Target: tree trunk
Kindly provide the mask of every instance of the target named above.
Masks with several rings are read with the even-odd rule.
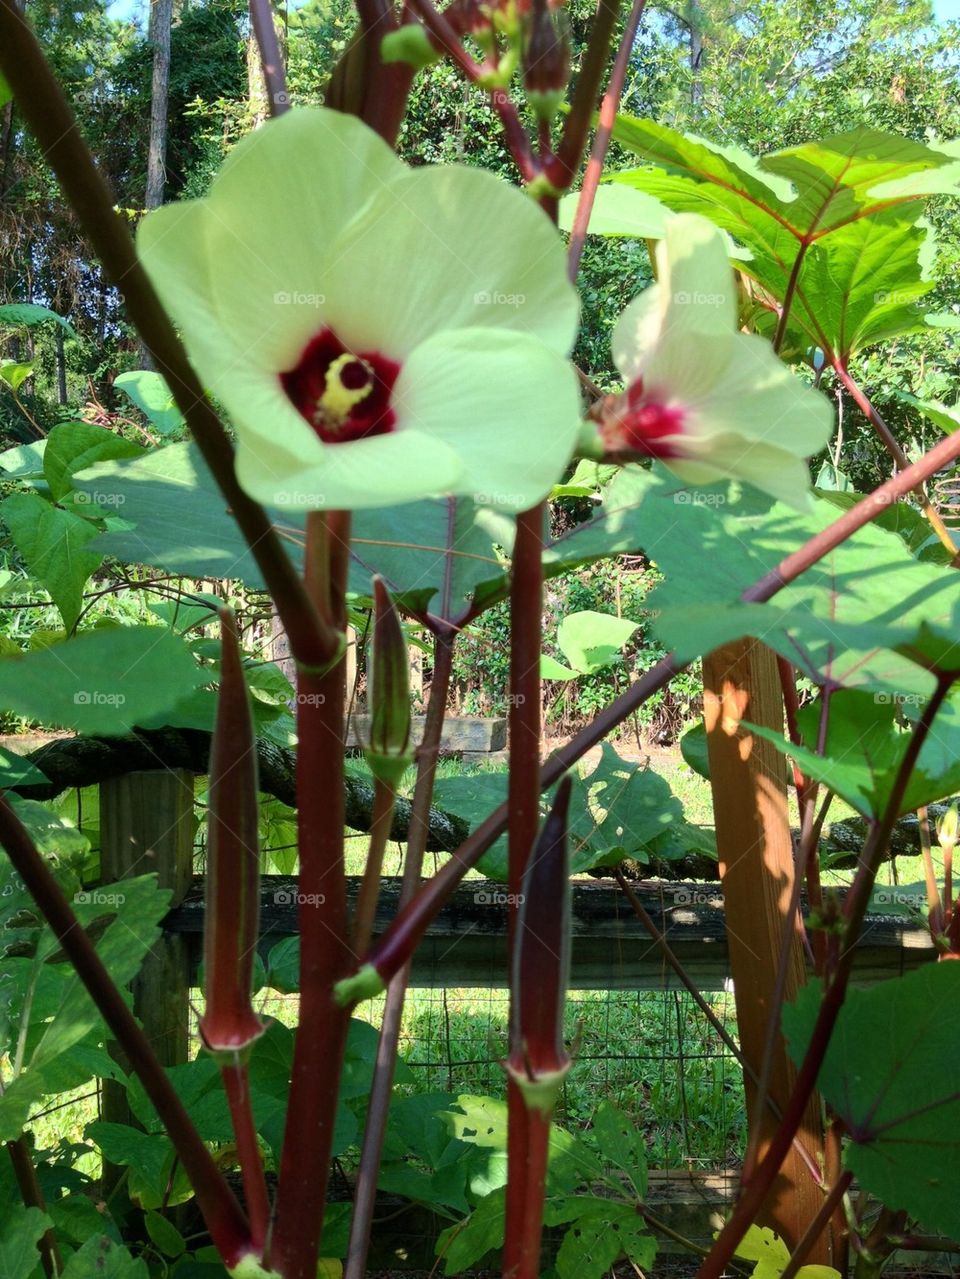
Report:
[[[149,38],[154,50],[145,203],[146,210],[157,208],[163,203],[166,174],[166,159],[171,35],[173,0],[151,0]]]
[[[64,331],[60,325],[55,325],[55,345],[58,403],[64,406],[67,402],[67,387],[64,342]]]

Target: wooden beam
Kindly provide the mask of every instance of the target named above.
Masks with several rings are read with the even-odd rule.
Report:
[[[783,732],[782,694],[775,653],[750,638],[719,648],[704,659],[704,714],[730,963],[734,984],[739,1042],[755,1078],[761,1072],[776,995],[777,972],[785,931],[789,927],[789,959],[784,994],[791,1001],[805,981],[801,921],[787,919],[794,882],[794,852],[788,812],[785,760],[769,741],[750,734],[740,725],[743,719]],[[822,1168],[823,1135],[818,1098],[812,1097],[797,1137],[807,1154],[807,1163],[794,1142],[757,1222],[774,1229],[793,1248],[821,1207],[823,1196],[811,1170]],[[768,1082],[769,1095],[782,1111],[792,1091],[796,1073],[781,1033],[775,1035]],[[745,1075],[748,1126],[761,1160],[779,1122],[766,1105],[758,1104],[757,1090],[749,1073]],[[822,1235],[808,1257],[812,1263],[830,1264],[829,1240]]]

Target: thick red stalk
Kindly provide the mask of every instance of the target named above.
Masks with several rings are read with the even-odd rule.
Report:
[[[301,670],[297,686],[297,815],[299,852],[298,911],[300,942],[300,1005],[269,1264],[285,1279],[314,1279],[329,1175],[338,1090],[349,1018],[333,999],[333,984],[347,973],[354,959],[350,946],[343,856],[345,823],[343,772],[344,748],[345,662],[341,659],[321,675]],[[344,597],[349,539],[349,518],[335,512],[326,517],[313,513],[307,518],[306,583],[320,614],[340,631],[345,623]]]
[[[31,838],[4,796],[0,793],[0,842],[101,1014],[155,1108],[189,1178],[213,1242],[228,1268],[253,1251],[248,1222],[218,1167],[200,1137],[144,1033],[104,965]]]
[[[138,258],[123,216],[116,211],[116,201],[78,130],[77,122],[15,0],[0,0],[0,65],[24,117],[109,278],[122,291],[127,312],[164,377],[254,557],[280,613],[294,655],[302,663],[320,669],[336,652],[336,637],[323,627],[265,511],[240,488],[235,476],[232,443],[210,403]]]
[[[504,1279],[536,1279],[540,1272],[540,1251],[551,1114],[570,1061],[564,1042],[564,1016],[570,953],[570,889],[567,847],[567,821],[571,784],[568,776],[561,781],[554,803],[530,856],[523,881],[512,946],[510,1051],[506,1068],[515,1103],[508,1117],[508,1169],[504,1261]]]
[[[554,157],[547,163],[546,176],[553,187],[560,191],[566,190],[574,180],[586,147],[586,141],[593,121],[597,96],[599,92],[620,7],[619,0],[599,0],[596,14],[591,25],[589,42],[577,76],[573,97],[565,122],[561,142]]]
[[[539,821],[541,710],[540,657],[542,649],[543,573],[542,560],[545,508],[542,504],[518,516],[512,561],[510,594],[511,616],[509,702],[508,720],[510,759],[508,790],[508,947],[512,947],[519,898],[528,859],[536,843]],[[521,1274],[522,1217],[516,1215],[528,1201],[524,1185],[530,1163],[527,1145],[529,1130],[526,1108],[512,1074],[507,1078],[508,1129],[508,1199],[503,1265],[506,1276]],[[511,1019],[515,1016],[516,989],[511,989]]]

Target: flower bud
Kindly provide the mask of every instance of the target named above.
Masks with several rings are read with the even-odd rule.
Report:
[[[570,73],[570,51],[568,41],[560,29],[556,17],[544,6],[533,10],[523,55],[524,83],[528,102],[538,118],[548,121],[552,120],[563,101]]]
[[[513,944],[511,994],[510,1054],[505,1067],[521,1092],[527,1107],[549,1116],[571,1061],[564,1042],[564,1013],[569,972],[571,929],[571,900],[568,861],[567,820],[571,786],[569,775],[561,783],[525,870]]]
[[[373,633],[369,696],[370,716],[370,735],[365,757],[375,777],[388,785],[396,786],[411,761],[410,742],[411,719],[409,684],[409,660],[406,642],[398,613],[381,578],[374,577],[375,616]]]
[[[420,23],[405,23],[395,30],[387,33],[381,41],[380,57],[384,63],[397,62],[406,62],[418,70],[439,61],[442,55],[426,30]]]
[[[205,1011],[198,1027],[205,1046],[215,1053],[238,1053],[246,1049],[263,1033],[264,1025],[252,1007],[252,979],[259,924],[259,879],[257,755],[250,704],[243,673],[241,652],[233,613],[224,607],[220,613],[222,632],[221,674],[216,720],[211,748],[208,805],[207,869],[204,932],[204,977]]]
[[[943,848],[953,849],[957,844],[960,831],[960,815],[957,804],[953,802],[937,824],[937,832],[939,845]]]

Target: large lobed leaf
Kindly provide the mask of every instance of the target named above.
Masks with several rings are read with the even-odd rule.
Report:
[[[928,1228],[954,1238],[960,1236],[960,1087],[956,1065],[960,1051],[960,1029],[955,1011],[960,1003],[960,963],[939,963],[869,988],[848,992],[818,1077],[818,1088],[843,1121],[849,1136],[843,1160],[861,1184],[891,1209],[904,1209]],[[783,1022],[791,1058],[799,1064],[809,1041],[823,994],[817,982],[801,990],[794,1004],[784,1007]]]

